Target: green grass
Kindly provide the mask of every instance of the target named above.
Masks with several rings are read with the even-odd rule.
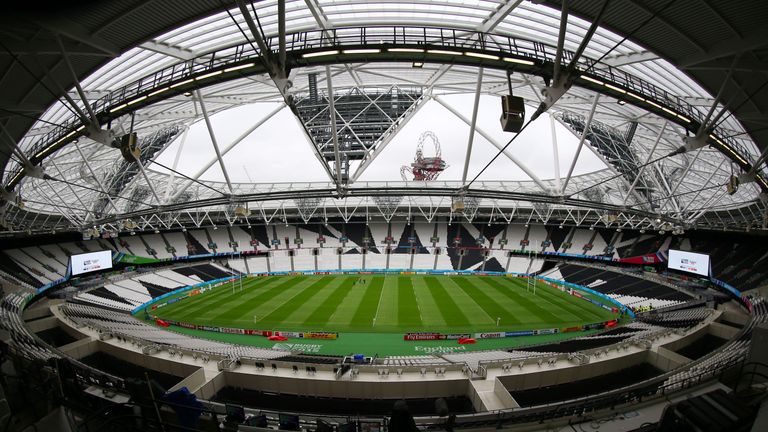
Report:
[[[153,311],[159,318],[204,325],[269,330],[300,331],[331,331],[353,333],[399,333],[425,331],[449,333],[468,333],[485,331],[524,330],[544,328],[559,328],[609,320],[615,318],[609,311],[540,283],[535,294],[526,291],[526,280],[506,277],[407,275],[326,275],[322,276],[279,276],[246,278],[241,286],[228,284]]]

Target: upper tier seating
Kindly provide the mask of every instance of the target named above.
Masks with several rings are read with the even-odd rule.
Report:
[[[685,301],[690,299],[689,295],[660,284],[654,282],[604,270],[570,264],[561,264],[559,268],[562,275],[566,281],[588,287],[601,293],[680,301]]]

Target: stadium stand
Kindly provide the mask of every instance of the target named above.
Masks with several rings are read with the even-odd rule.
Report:
[[[171,350],[180,349],[203,354],[210,354],[233,358],[271,359],[278,358],[286,353],[275,350],[228,344],[195,338],[148,325],[125,313],[115,312],[80,304],[69,303],[62,306],[61,310],[63,314],[77,324],[91,326],[100,330],[108,332],[115,337],[119,336],[129,341],[134,340],[142,340],[158,344]]]

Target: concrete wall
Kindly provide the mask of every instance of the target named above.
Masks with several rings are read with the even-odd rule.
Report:
[[[646,361],[647,351],[624,355],[616,358],[596,361],[583,365],[575,365],[570,367],[549,369],[544,365],[537,371],[525,374],[517,374],[498,377],[499,381],[510,391],[521,390],[556,385],[591,378],[610,373],[642,363]]]
[[[365,379],[353,380],[330,380],[308,376],[300,372],[293,376],[284,376],[275,377],[268,374],[262,374],[240,373],[236,371],[224,371],[226,386],[286,394],[326,397],[345,398],[395,399],[404,398],[430,398],[463,395],[467,394],[467,378],[456,379],[448,378],[437,378],[428,375],[422,379],[401,379],[396,376],[390,375],[388,379],[371,382]]]

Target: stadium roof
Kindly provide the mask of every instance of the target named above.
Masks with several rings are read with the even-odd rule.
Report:
[[[764,55],[768,39],[759,24],[768,14],[768,3],[757,1],[650,1],[567,1],[567,26],[562,26],[562,3],[545,1],[304,1],[285,1],[285,56],[281,56],[278,2],[117,1],[92,3],[39,16],[27,11],[4,23],[0,32],[0,120],[4,144],[14,144],[13,154],[3,151],[4,221],[9,231],[89,228],[168,227],[235,219],[234,208],[247,206],[260,222],[296,217],[307,221],[329,215],[390,217],[396,211],[433,217],[450,210],[451,203],[461,199],[471,210],[455,217],[528,217],[536,220],[649,228],[764,228],[765,202],[766,96]],[[411,161],[418,135],[431,128],[440,139],[449,169],[437,180],[429,183],[400,180],[400,165]],[[498,97],[511,89],[528,104],[528,118],[542,104],[548,111],[523,132],[482,175],[478,174],[514,135],[500,131]],[[141,164],[127,162],[112,142],[129,131],[137,131],[142,149]],[[323,111],[330,123],[328,92],[333,92],[336,127],[323,127]],[[737,193],[729,195],[724,186],[734,174],[742,181]]]

